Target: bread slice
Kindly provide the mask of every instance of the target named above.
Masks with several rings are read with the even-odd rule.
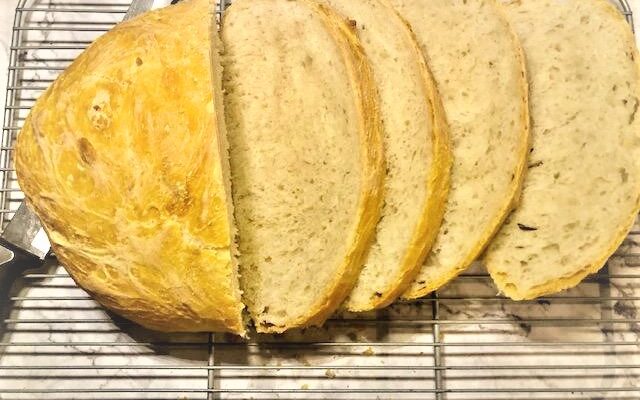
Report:
[[[232,220],[221,102],[221,75],[218,52],[219,44],[213,31],[212,5],[206,0],[196,0],[151,12],[116,26],[84,51],[37,101],[18,137],[16,152],[16,168],[21,188],[44,225],[57,257],[77,283],[105,306],[149,328],[167,331],[225,331],[242,334],[244,327],[236,264],[233,255]]]
[[[485,262],[498,288],[512,299],[529,299],[556,292],[576,285],[587,275],[598,270],[624,239],[638,213],[640,193],[640,120],[636,115],[640,101],[640,81],[637,52],[632,32],[620,13],[605,0],[570,0],[562,1],[505,1],[507,14],[520,36],[527,56],[531,93],[532,126],[533,144],[520,207],[514,212],[487,251]]]
[[[478,257],[517,201],[525,167],[528,145],[528,121],[527,88],[522,51],[515,35],[494,0],[391,0],[392,4],[411,24],[426,54],[439,89],[450,126],[450,134],[454,161],[451,176],[451,187],[443,222],[431,252],[403,298],[410,299],[421,297],[441,287],[465,269]]]
[[[365,52],[370,61],[380,96],[380,109],[383,122],[385,151],[387,161],[383,211],[377,227],[375,240],[370,248],[357,284],[345,302],[345,308],[350,311],[364,311],[387,306],[405,291],[418,271],[436,236],[444,211],[451,158],[449,149],[444,113],[425,59],[411,30],[386,0],[323,0],[355,24]]]
[[[371,239],[380,213],[384,165],[381,126],[378,113],[377,96],[369,65],[354,32],[340,16],[326,6],[308,0],[237,0],[229,7],[223,19],[222,35],[225,46],[224,77],[234,199],[239,232],[241,283],[244,299],[258,332],[281,332],[291,328],[320,324],[340,305],[354,285],[361,269],[363,254]]]

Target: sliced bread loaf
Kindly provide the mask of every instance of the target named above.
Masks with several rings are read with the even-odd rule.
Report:
[[[369,251],[357,284],[344,304],[349,311],[365,311],[388,305],[405,291],[415,276],[434,240],[442,219],[448,186],[450,158],[444,113],[431,76],[420,48],[410,29],[393,8],[385,0],[323,0],[354,23],[365,52],[371,63],[375,82],[379,90],[381,115],[383,120],[385,152],[387,163],[382,217],[376,228],[376,237]]]
[[[528,147],[528,122],[527,89],[522,52],[518,42],[508,23],[493,0],[391,0],[392,4],[409,21],[427,57],[440,92],[449,123],[454,162],[451,175],[451,186],[443,222],[432,250],[417,276],[403,297],[409,299],[421,297],[445,284],[470,265],[483,250],[517,200],[522,179]]]
[[[511,216],[487,251],[485,261],[490,273],[500,290],[513,299],[528,299],[562,290],[577,285],[587,274],[597,271],[622,241],[637,215],[640,195],[640,119],[636,115],[640,101],[640,78],[634,38],[629,26],[619,12],[605,0],[540,0],[536,1],[505,1],[507,14],[521,38],[527,57],[531,94],[533,148],[520,206]]]
[[[223,20],[222,35],[225,46],[224,76],[235,209],[239,232],[241,283],[245,301],[258,332],[281,332],[290,328],[321,324],[343,301],[355,283],[361,269],[363,254],[372,237],[380,214],[384,166],[381,127],[378,113],[377,96],[369,65],[352,28],[337,14],[326,6],[308,0],[237,0],[226,12]]]
[[[22,190],[44,225],[57,257],[77,283],[103,305],[147,327],[165,331],[226,331],[243,334],[244,328],[236,264],[233,255],[233,231],[222,103],[218,39],[214,32],[212,6],[208,0],[196,0],[154,11],[118,25],[89,46],[37,101],[19,134],[16,149],[16,169]]]

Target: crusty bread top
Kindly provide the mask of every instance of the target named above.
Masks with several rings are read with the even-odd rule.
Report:
[[[243,334],[242,306],[232,254],[231,224],[221,160],[223,127],[216,122],[221,105],[214,103],[212,76],[219,86],[219,77],[211,73],[211,62],[217,63],[216,47],[211,52],[212,18],[209,0],[197,0],[154,11],[120,24],[100,38],[81,54],[41,97],[33,108],[18,138],[16,152],[16,168],[20,184],[31,205],[41,219],[57,256],[77,283],[105,306],[147,327],[167,331],[226,331]]]
[[[224,16],[222,34],[225,47],[224,75],[234,197],[239,233],[241,280],[245,302],[259,332],[280,332],[293,328],[321,324],[340,304],[354,285],[362,264],[362,255],[371,238],[380,211],[383,168],[383,151],[376,93],[367,61],[352,29],[330,8],[308,0],[241,0],[233,3]]]
[[[528,150],[528,124],[527,89],[522,51],[515,35],[494,0],[391,0],[392,4],[411,24],[427,56],[440,93],[450,127],[451,146],[454,159],[451,176],[451,185],[443,222],[430,254],[403,298],[412,299],[424,296],[447,283],[470,265],[480,254],[512,208],[518,197]]]
[[[380,96],[380,108],[384,129],[384,140],[387,163],[382,217],[376,228],[376,236],[368,253],[357,284],[345,302],[345,308],[350,311],[366,311],[388,305],[404,292],[413,279],[432,244],[439,227],[444,210],[451,161],[444,113],[432,78],[421,50],[410,28],[386,0],[323,0],[353,22],[371,65]]]
[[[620,12],[604,0],[540,0],[536,1],[504,1],[507,13],[522,41],[526,54],[531,90],[530,98],[533,142],[520,206],[511,216],[486,253],[486,264],[499,289],[513,299],[528,299],[562,290],[577,285],[587,274],[597,271],[622,241],[636,217],[640,198],[640,121],[636,114],[640,100],[640,78],[637,52],[632,32]]]

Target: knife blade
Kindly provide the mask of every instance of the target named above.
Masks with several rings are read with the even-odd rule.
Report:
[[[15,212],[14,216],[0,236],[5,241],[40,259],[44,259],[50,248],[50,244],[42,226],[38,218],[33,211],[30,210],[24,201],[23,201]]]
[[[128,10],[123,19],[125,21],[143,13],[149,10],[160,8],[176,3],[180,0],[134,0],[130,6]]]

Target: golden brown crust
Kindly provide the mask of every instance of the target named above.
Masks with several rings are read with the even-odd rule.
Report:
[[[357,227],[353,235],[347,239],[351,243],[345,258],[321,299],[309,310],[308,314],[298,318],[285,327],[257,327],[257,331],[276,333],[293,328],[321,325],[338,307],[344,300],[355,284],[363,265],[365,251],[371,243],[382,208],[384,169],[384,155],[382,129],[376,88],[370,66],[358,39],[354,31],[343,18],[330,8],[311,0],[296,0],[305,4],[319,16],[336,41],[342,53],[353,84],[357,106],[362,117],[360,124],[361,143],[360,154],[362,162],[362,186],[356,219]]]
[[[484,262],[494,282],[500,291],[513,300],[528,300],[562,291],[576,286],[587,276],[600,270],[611,256],[618,248],[627,236],[633,226],[640,211],[640,198],[639,196],[636,205],[629,217],[627,223],[623,226],[621,226],[612,238],[606,252],[589,265],[569,276],[560,278],[548,283],[536,286],[524,292],[505,280],[506,277],[494,268],[490,262]],[[637,48],[634,35],[623,15],[611,4],[605,0],[594,0],[593,3],[601,7],[615,19],[620,24],[624,25],[625,37],[621,39],[628,43],[629,48],[628,52],[633,55],[638,73],[640,77],[640,55]],[[640,98],[640,90],[638,90],[637,98]],[[636,190],[640,194],[640,187]]]
[[[378,0],[397,21],[400,28],[406,35],[407,45],[412,47],[423,78],[424,91],[427,95],[429,101],[425,105],[425,112],[429,114],[429,120],[432,127],[432,166],[425,182],[428,192],[427,198],[422,210],[419,220],[414,230],[411,242],[401,262],[402,266],[396,280],[385,289],[381,297],[372,298],[370,303],[363,307],[354,308],[349,306],[349,311],[366,311],[386,307],[399,297],[409,286],[420,269],[435,240],[444,215],[449,186],[450,171],[453,162],[449,142],[449,130],[444,109],[435,82],[428,65],[426,59],[410,26],[390,4],[387,0]]]
[[[492,223],[488,224],[484,232],[478,239],[476,245],[458,265],[451,269],[450,273],[441,276],[436,280],[427,282],[425,286],[418,289],[413,287],[402,295],[402,299],[409,300],[421,298],[440,288],[452,280],[471,265],[481,254],[488,245],[512,210],[517,206],[524,181],[530,144],[529,88],[527,79],[524,53],[518,37],[505,15],[502,7],[494,0],[487,0],[492,6],[510,34],[514,53],[517,57],[520,68],[519,78],[522,91],[521,113],[523,129],[521,133],[519,150],[520,160],[514,172],[514,178],[509,191],[505,197],[504,205],[498,212],[496,217]]]
[[[232,241],[219,144],[221,131],[216,122],[216,105],[212,95],[210,40],[211,18],[206,18],[211,6],[208,0],[196,0],[149,13],[118,25],[84,51],[41,97],[33,108],[18,139],[16,151],[16,168],[20,184],[31,205],[41,219],[57,256],[77,283],[103,305],[146,327],[166,331],[225,331],[243,334],[242,307],[230,249]]]

